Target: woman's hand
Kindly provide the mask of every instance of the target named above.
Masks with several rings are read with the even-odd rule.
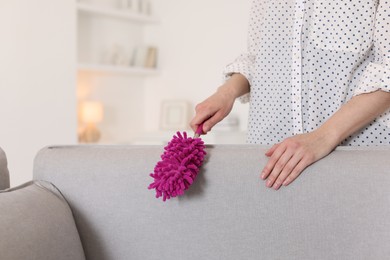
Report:
[[[345,104],[319,128],[312,132],[298,135],[288,138],[280,143],[273,146],[266,154],[270,158],[261,175],[261,179],[267,179],[266,185],[275,189],[279,189],[281,185],[288,185],[297,178],[306,167],[326,156],[343,140],[357,131],[386,111],[390,109],[390,93],[383,91],[377,91],[369,93],[355,96]]]
[[[314,131],[314,132],[297,135],[286,139],[280,143],[276,144],[265,153],[269,158],[268,162],[261,173],[261,177],[263,180],[267,179],[266,186],[278,190],[282,185],[286,186],[296,179],[305,168],[315,162],[326,156],[336,147],[337,143],[330,142],[328,136],[323,134],[319,131]]]
[[[210,131],[213,126],[225,118],[230,112],[232,110],[235,99],[232,95],[230,95],[224,91],[218,91],[204,101],[197,105],[195,109],[196,113],[195,117],[192,120],[190,124],[191,127],[195,132],[198,126],[203,122],[203,133],[205,134]]]
[[[240,96],[248,92],[249,92],[249,84],[247,80],[243,75],[239,74],[233,74],[230,78],[225,84],[218,88],[217,92],[196,106],[195,110],[196,114],[190,123],[190,125],[194,132],[196,132],[198,126],[203,123],[203,133],[205,134],[210,131],[212,127],[225,118],[231,111],[233,107],[235,99]]]

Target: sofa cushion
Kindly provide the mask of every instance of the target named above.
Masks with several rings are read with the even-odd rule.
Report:
[[[58,190],[51,184],[47,182],[38,182],[36,181],[27,183],[11,189],[0,191],[0,245],[1,259],[73,259],[71,260],[85,259],[83,250],[77,229],[70,208],[65,200]]]
[[[7,167],[7,161],[6,156],[3,150],[0,147],[0,190],[6,189],[9,188],[10,185],[9,174]]]

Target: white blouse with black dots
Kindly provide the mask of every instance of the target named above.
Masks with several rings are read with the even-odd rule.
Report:
[[[239,56],[235,61],[226,67],[224,74],[227,78],[233,73],[240,73],[246,77],[250,84],[250,93],[240,98],[243,102],[250,101],[248,133],[248,143],[265,144],[274,144],[290,136],[311,131],[317,128],[353,96],[378,90],[390,92],[390,0],[254,0],[251,9],[248,45],[248,52]],[[360,131],[344,141],[341,145],[390,145],[390,111],[387,111]]]

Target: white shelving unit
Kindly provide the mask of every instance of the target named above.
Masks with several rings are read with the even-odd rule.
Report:
[[[155,76],[159,73],[157,69],[144,68],[140,67],[133,67],[119,66],[111,65],[91,64],[87,64],[79,63],[78,66],[78,70],[81,72],[89,72],[105,74],[113,74],[111,75],[119,74],[133,76],[142,76],[146,77],[151,76]]]
[[[99,5],[99,4],[77,2],[76,4],[76,8],[79,16],[87,15],[91,16],[100,17],[105,17],[110,19],[127,21],[130,23],[134,23],[140,26],[145,25],[156,24],[160,21],[158,18],[152,15],[141,14],[130,10],[124,10],[108,6]],[[119,65],[120,66],[103,64],[95,62],[82,62],[78,61],[78,70],[85,72],[94,72],[108,74],[119,74],[131,76],[145,76],[145,77],[158,75],[158,70],[154,68],[148,68],[127,66]]]
[[[157,50],[157,44],[145,38],[145,32],[149,26],[156,26],[160,20],[155,16],[142,13],[123,8],[116,8],[117,0],[86,0],[76,2],[75,10],[77,17],[77,89],[78,101],[80,105],[87,100],[93,100],[101,103],[104,110],[103,121],[99,123],[98,127],[102,135],[99,143],[115,143],[119,141],[130,141],[144,131],[144,88],[146,79],[157,76],[160,71],[156,68],[143,67],[142,57],[145,52],[145,64],[154,65],[153,56],[149,56],[151,48],[156,54]],[[79,122],[80,129],[84,126],[83,122]]]
[[[159,20],[155,17],[150,15],[139,14],[131,11],[117,9],[115,8],[96,5],[83,3],[77,3],[77,10],[81,13],[89,14],[94,15],[100,15],[109,17],[117,19],[123,19],[139,23],[157,23],[158,21]]]

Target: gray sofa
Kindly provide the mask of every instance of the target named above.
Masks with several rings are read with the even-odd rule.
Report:
[[[0,190],[2,190],[6,189],[10,187],[10,183],[9,174],[7,166],[7,160],[5,152],[0,148]]]
[[[155,197],[155,192],[146,188],[152,182],[151,173],[163,150],[161,146],[54,146],[45,148],[38,153],[34,167],[34,184],[38,185],[43,180],[54,185],[62,194],[70,206],[78,232],[75,236],[74,242],[80,237],[86,259],[133,259],[137,260],[166,259],[224,259],[354,259],[390,259],[390,148],[339,148],[332,154],[308,168],[294,183],[277,191],[266,188],[258,176],[267,159],[264,155],[267,147],[250,145],[219,145],[207,147],[207,159],[196,181],[184,196],[163,202]],[[72,259],[65,255],[58,255],[57,259]],[[38,239],[35,246],[41,246]],[[48,211],[41,214],[50,215]],[[79,254],[80,260],[85,256]]]

